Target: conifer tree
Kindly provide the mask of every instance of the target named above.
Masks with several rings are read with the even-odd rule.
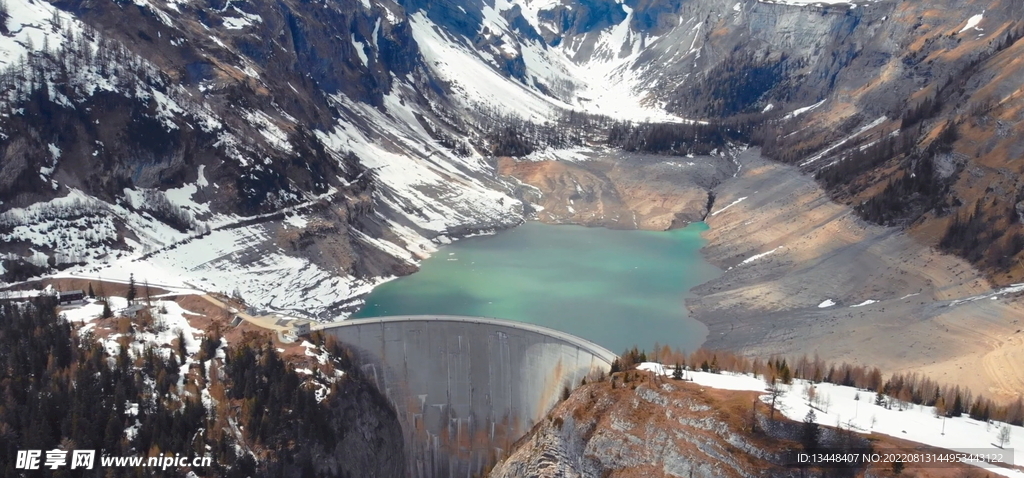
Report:
[[[963,400],[958,386],[956,392],[956,393],[953,405],[949,412],[949,417],[956,417],[960,416],[963,412]]]
[[[128,286],[128,290],[126,298],[129,304],[133,304],[136,297],[137,292],[133,274],[130,274],[129,282]]]
[[[813,409],[810,409],[804,418],[802,430],[802,442],[806,450],[813,450],[817,448],[820,436],[820,428],[816,421],[816,415]]]
[[[178,350],[180,357],[180,364],[183,365],[185,364],[187,356],[187,351],[185,339],[185,335],[183,330],[179,330],[178,337]]]

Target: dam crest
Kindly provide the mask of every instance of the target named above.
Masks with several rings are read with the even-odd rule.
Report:
[[[336,338],[353,352],[365,376],[376,384],[395,408],[403,430],[409,474],[414,478],[467,477],[479,476],[509,451],[513,443],[521,437],[556,404],[565,388],[573,389],[588,375],[608,372],[617,355],[596,344],[566,333],[535,325],[499,319],[456,316],[394,316],[341,321],[316,328]]]

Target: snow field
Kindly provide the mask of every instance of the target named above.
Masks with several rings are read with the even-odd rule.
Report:
[[[809,386],[814,386],[818,404],[814,408],[816,422],[823,425],[846,428],[859,433],[878,433],[941,448],[966,452],[984,449],[998,451],[996,434],[1003,425],[1010,429],[1010,439],[1005,452],[1012,451],[1014,465],[1024,464],[1024,427],[1012,426],[997,422],[986,423],[974,420],[966,416],[951,418],[937,418],[933,407],[910,404],[901,410],[895,406],[889,409],[875,404],[875,392],[827,383],[814,383],[796,378],[791,385],[783,385],[785,392],[778,400],[776,408],[791,420],[802,421],[811,409],[803,391]],[[746,374],[723,373],[719,374],[699,371],[687,371],[684,378],[704,386],[726,390],[766,392],[766,384],[763,379]],[[1024,471],[989,466],[985,466],[986,470],[1003,476],[1024,478]],[[647,362],[637,368],[671,376],[672,368],[661,364]],[[763,394],[762,401],[770,397]]]
[[[174,301],[162,300],[153,300],[150,310],[153,317],[153,330],[139,331],[134,332],[134,340],[128,350],[130,358],[140,357],[147,346],[152,346],[165,358],[172,354],[171,347],[173,342],[179,338],[179,333],[184,335],[187,354],[193,355],[199,352],[201,338],[204,332],[191,326],[184,314],[198,315],[183,308]],[[83,334],[95,328],[95,321],[102,317],[103,305],[98,300],[88,299],[85,304],[77,306],[66,306],[60,312],[69,322],[83,324],[78,333]],[[101,341],[109,356],[116,356],[120,349],[119,339],[122,335],[114,332]],[[115,315],[126,308],[128,304],[126,298],[113,296],[107,298],[109,306]]]

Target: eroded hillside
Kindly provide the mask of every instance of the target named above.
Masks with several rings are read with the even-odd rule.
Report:
[[[549,413],[488,475],[492,478],[509,478],[525,476],[553,477],[685,477],[822,476],[893,476],[888,464],[820,469],[795,467],[792,452],[803,451],[809,435],[807,424],[787,419],[758,398],[762,393],[717,389],[638,371],[628,371],[577,388]],[[913,446],[916,453],[934,453],[942,451],[878,434],[862,435],[846,429],[821,426],[812,428],[817,445],[833,450],[881,450]],[[965,465],[932,468],[909,465],[907,472],[922,476],[985,476],[984,472]]]

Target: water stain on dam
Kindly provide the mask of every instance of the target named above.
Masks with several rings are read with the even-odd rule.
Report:
[[[478,476],[509,450],[513,442],[525,434],[557,401],[563,388],[576,386],[585,377],[608,371],[615,354],[596,344],[565,333],[529,324],[483,318],[444,316],[407,316],[344,321],[320,327],[325,333],[333,336],[352,350],[363,372],[385,395],[395,409],[402,426],[410,476],[417,478],[462,477]]]

